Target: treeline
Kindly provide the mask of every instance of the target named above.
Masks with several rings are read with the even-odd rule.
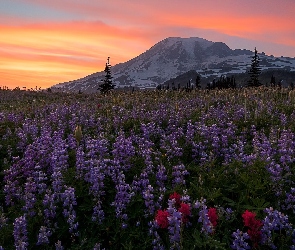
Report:
[[[185,91],[189,92],[193,90],[194,89],[201,89],[201,79],[200,75],[197,75],[197,76],[194,83],[193,81],[192,83],[192,79],[187,82],[184,86],[179,83],[176,85],[173,81],[171,84],[171,87],[169,82],[166,86],[164,85],[159,85],[155,88],[158,90],[170,90]]]
[[[218,79],[214,79],[205,85],[205,89],[211,90],[212,89],[234,89],[238,87],[257,87],[264,85],[268,87],[288,87],[294,90],[294,85],[293,81],[284,82],[283,80],[276,80],[276,77],[272,74],[270,78],[267,82],[262,83],[260,77],[262,71],[260,67],[260,61],[258,53],[256,47],[252,58],[250,67],[247,73],[248,79],[246,83],[239,82],[239,86],[237,85],[236,76],[229,76],[223,75]],[[190,91],[196,88],[201,88],[201,78],[199,74],[195,79],[196,84],[192,84],[192,79],[184,86],[179,83],[176,88],[173,81],[172,86],[168,84],[160,85],[157,86],[157,90],[183,90]]]
[[[226,89],[233,88],[235,89],[237,87],[235,77],[233,76],[229,77],[225,76],[222,76],[216,81],[214,78],[213,82],[208,83],[206,87],[206,89]]]

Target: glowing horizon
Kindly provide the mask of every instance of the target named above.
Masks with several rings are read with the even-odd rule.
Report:
[[[295,57],[295,2],[284,0],[278,4],[276,0],[260,1],[225,0],[221,2],[210,0],[201,3],[190,0],[184,2],[169,0],[158,1],[152,0],[135,3],[131,0],[122,1],[114,0],[110,2],[98,3],[88,0],[83,1],[75,0],[52,0],[48,2],[40,0],[13,0],[0,4],[0,86],[33,88],[37,87],[46,88],[58,83],[74,80],[103,70],[108,56],[110,56],[112,65],[129,60],[147,50],[156,43],[168,37],[201,37],[208,40],[225,42],[230,48],[253,49],[257,47],[259,52],[264,52],[269,55]]]

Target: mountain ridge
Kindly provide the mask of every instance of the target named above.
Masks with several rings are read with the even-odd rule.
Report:
[[[189,71],[194,70],[204,78],[211,76],[216,76],[246,72],[251,63],[253,52],[245,49],[230,49],[224,42],[215,42],[197,37],[184,38],[176,37],[169,37],[160,41],[144,52],[137,56],[123,63],[116,64],[112,68],[112,72],[113,80],[117,87],[125,87],[132,86],[140,88],[154,88],[172,78]],[[71,91],[96,92],[104,77],[105,72],[97,72],[76,80],[55,85],[51,88],[58,88],[65,91]],[[282,69],[295,71],[295,58],[267,56],[263,53],[259,53],[262,70],[277,69]]]

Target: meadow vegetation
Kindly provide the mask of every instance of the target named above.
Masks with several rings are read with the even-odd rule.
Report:
[[[139,91],[107,94],[76,94],[1,90],[0,95],[0,249],[192,249],[295,249],[295,174],[295,91],[288,89],[259,87],[254,88],[219,90],[194,90],[190,92],[166,91]]]

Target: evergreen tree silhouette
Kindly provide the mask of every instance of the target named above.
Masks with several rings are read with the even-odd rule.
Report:
[[[107,93],[111,90],[114,89],[115,85],[112,82],[112,78],[113,78],[111,74],[111,66],[109,62],[110,57],[108,57],[106,65],[104,72],[106,73],[105,78],[103,81],[103,82],[99,87],[99,89],[102,94],[106,94]]]
[[[230,77],[225,76],[227,75],[221,75],[219,79],[218,80],[214,79],[213,82],[209,83],[206,88],[207,89],[211,90],[212,89],[228,89],[230,88],[235,89],[236,87],[236,83],[235,76],[233,75]]]
[[[176,90],[175,84],[176,83],[172,82],[172,90]]]
[[[200,82],[201,84],[201,79],[200,75],[197,75],[196,80],[196,88],[199,89],[201,88]]]
[[[271,82],[270,80],[271,87],[275,87],[276,85],[276,80],[274,76],[272,74],[271,78]]]
[[[253,55],[252,60],[251,67],[249,73],[251,79],[249,80],[248,85],[250,87],[256,87],[261,85],[260,80],[259,82],[258,76],[259,76],[261,72],[261,68],[259,66],[260,61],[256,47],[255,46],[254,57]]]
[[[232,76],[231,79],[231,86],[230,87],[234,89],[237,87],[236,84],[236,80],[234,76]]]
[[[162,89],[162,88],[161,84],[158,84],[156,88],[157,90],[161,91]]]

